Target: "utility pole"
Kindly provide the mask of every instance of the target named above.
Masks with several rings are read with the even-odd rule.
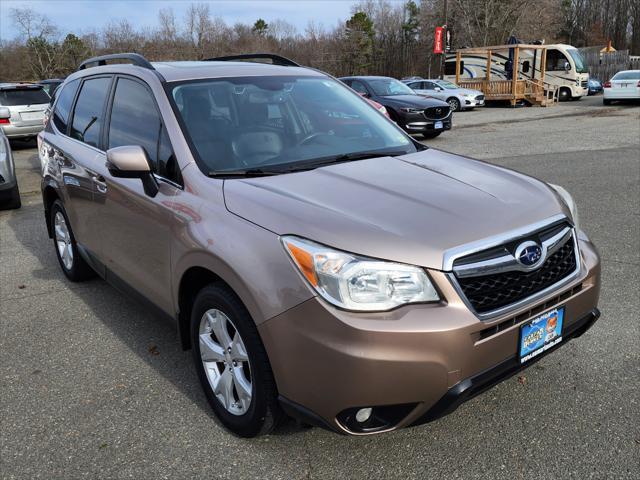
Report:
[[[445,66],[446,48],[441,55],[440,68],[440,79],[444,79],[445,70]],[[448,25],[447,12],[448,2],[447,0],[443,0],[443,10],[444,24],[448,30]],[[446,35],[446,30],[445,32],[445,37]]]

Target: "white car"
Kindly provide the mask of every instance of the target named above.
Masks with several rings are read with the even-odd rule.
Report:
[[[610,105],[613,101],[622,100],[636,100],[640,99],[640,70],[627,70],[616,73],[611,80],[604,83],[603,104],[606,105]]]
[[[459,111],[484,106],[485,102],[485,97],[482,91],[462,88],[455,84],[446,80],[433,79],[435,80],[410,78],[402,81],[418,94],[438,99],[448,103],[452,111]]]

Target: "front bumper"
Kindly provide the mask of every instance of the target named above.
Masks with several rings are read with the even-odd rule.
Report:
[[[430,133],[439,132],[451,129],[452,123],[452,114],[450,114],[445,118],[440,120],[436,119],[427,119],[423,114],[406,114],[399,119],[398,123],[407,133]],[[438,128],[435,127],[439,122],[443,125]]]
[[[36,136],[39,132],[43,130],[44,126],[43,124],[32,125],[26,126],[20,126],[14,125],[8,124],[10,125],[1,125],[7,138],[13,139],[16,138],[20,138]]]
[[[521,367],[515,364],[520,325],[543,312],[559,305],[565,306],[564,339],[582,333],[596,320],[600,281],[600,262],[594,247],[587,240],[579,240],[582,269],[575,280],[534,303],[488,321],[481,321],[467,308],[444,272],[429,272],[446,303],[406,306],[390,312],[363,314],[341,311],[316,298],[307,301],[260,325],[259,330],[271,362],[284,409],[291,415],[341,433],[356,434],[376,433],[430,421],[454,410],[458,405],[518,371]],[[363,431],[350,427],[355,409],[366,407],[390,411],[391,424]]]
[[[463,104],[463,108],[471,108],[480,107],[485,105],[485,101],[484,99],[480,100],[474,99],[466,99],[466,97]]]

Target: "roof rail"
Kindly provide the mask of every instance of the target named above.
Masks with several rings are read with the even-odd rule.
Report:
[[[93,57],[86,60],[81,63],[78,70],[82,70],[87,68],[93,64],[97,64],[97,66],[106,65],[107,60],[129,60],[134,65],[148,69],[155,70],[152,64],[145,58],[141,55],[136,53],[120,53],[118,54],[111,54]]]
[[[253,54],[245,54],[216,57],[205,59],[205,61],[231,61],[238,60],[261,59],[270,59],[273,65],[286,66],[300,67],[301,65],[285,57],[276,54],[262,53],[257,53]]]

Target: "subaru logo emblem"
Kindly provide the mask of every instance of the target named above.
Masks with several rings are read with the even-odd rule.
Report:
[[[544,253],[542,247],[533,241],[526,241],[517,246],[515,253],[515,257],[518,262],[525,267],[530,268],[536,267],[544,261],[543,254]]]

